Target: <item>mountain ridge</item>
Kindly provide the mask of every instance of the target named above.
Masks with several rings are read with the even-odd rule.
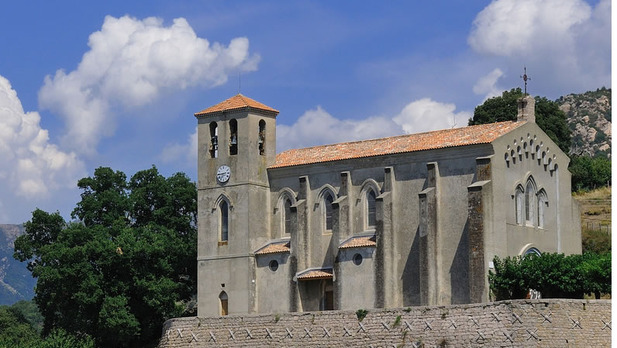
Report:
[[[561,97],[556,100],[561,110],[566,114],[568,126],[572,132],[572,136],[571,149],[569,155],[583,155],[592,157],[599,156],[604,156],[610,159],[612,134],[611,129],[612,123],[611,89],[603,87],[593,91],[589,91],[578,94],[570,94]]]
[[[14,242],[17,237],[25,232],[24,226],[15,224],[0,224],[0,305],[11,305],[20,300],[31,300],[34,295],[34,289],[36,281],[26,267],[26,263],[18,261],[13,258],[14,248]]]

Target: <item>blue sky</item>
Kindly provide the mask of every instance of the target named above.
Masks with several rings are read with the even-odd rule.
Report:
[[[20,223],[28,220],[35,208],[59,212],[68,218],[80,195],[75,183],[101,165],[124,171],[129,176],[155,164],[165,176],[180,171],[196,178],[195,113],[240,92],[281,111],[277,119],[277,149],[283,149],[464,126],[478,104],[502,91],[523,86],[520,76],[525,65],[530,78],[529,93],[550,98],[611,86],[611,1],[548,0],[336,2],[330,1],[176,1],[13,1],[0,4],[0,159],[0,223]]]

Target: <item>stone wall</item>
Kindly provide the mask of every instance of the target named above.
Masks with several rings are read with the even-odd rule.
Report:
[[[542,299],[538,300],[519,300],[467,305],[416,307],[383,310],[379,309],[369,310],[360,322],[355,311],[333,311],[279,314],[240,315],[200,318],[196,317],[172,319],[165,322],[159,348],[209,347],[387,347],[607,347],[611,345],[611,300],[576,300]]]

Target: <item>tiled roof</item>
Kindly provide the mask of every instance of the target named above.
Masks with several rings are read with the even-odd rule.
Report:
[[[254,100],[245,96],[238,94],[220,103],[203,110],[196,113],[195,112],[195,116],[204,116],[210,114],[227,111],[245,108],[250,108],[262,110],[272,112],[278,114],[279,111]]]
[[[276,242],[271,242],[262,247],[256,251],[255,250],[255,255],[262,255],[279,253],[283,253],[290,252],[290,242],[288,241],[274,241]]]
[[[310,280],[329,279],[333,279],[333,273],[332,268],[324,268],[320,269],[308,269],[298,273],[296,276],[297,280]]]
[[[344,241],[339,245],[339,249],[355,248],[362,247],[376,247],[376,235],[370,236],[361,236],[351,237]]]
[[[343,143],[290,150],[277,154],[276,163],[269,168],[276,168],[360,158],[435,149],[489,143],[525,123],[523,122],[506,121],[502,122],[449,129],[376,139]]]

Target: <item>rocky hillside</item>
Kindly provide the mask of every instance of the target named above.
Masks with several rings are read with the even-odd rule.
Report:
[[[26,268],[26,263],[19,262],[12,257],[13,253],[13,243],[18,236],[24,233],[23,225],[14,225],[0,224],[0,305],[11,305],[20,300],[28,300],[32,299],[36,282]]]
[[[610,158],[611,148],[611,89],[603,88],[594,91],[590,91],[580,94],[570,94],[559,98],[556,102],[560,105],[560,109],[565,112],[568,119],[568,124],[572,132],[572,146],[569,154],[594,156],[603,155]]]

